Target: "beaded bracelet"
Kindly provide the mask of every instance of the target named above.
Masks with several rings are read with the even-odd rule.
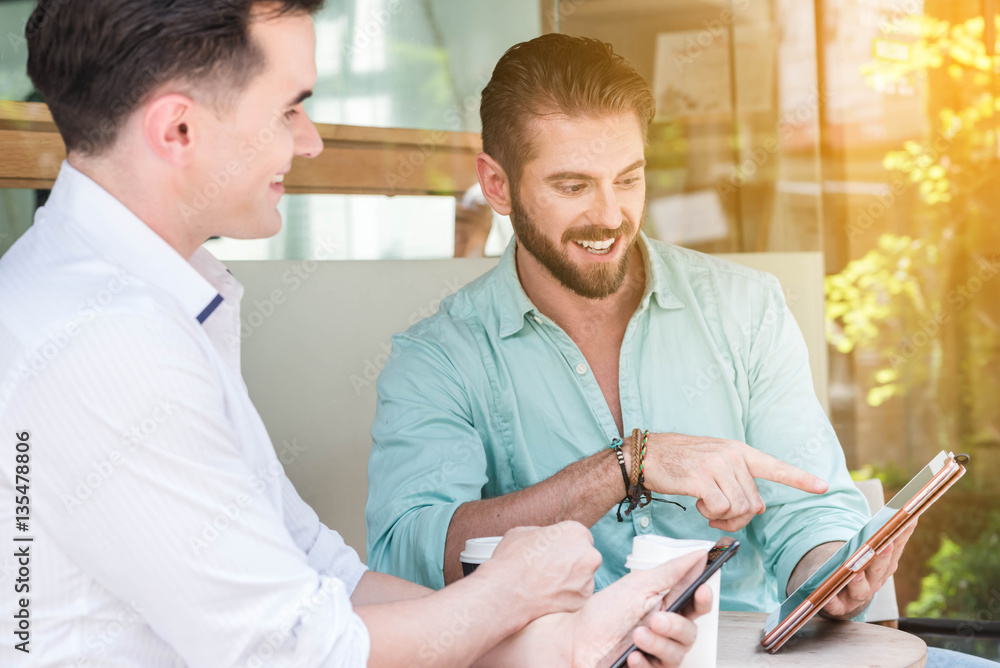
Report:
[[[625,488],[627,495],[629,486],[629,478],[623,453],[621,449],[623,443],[621,438],[614,438],[611,442],[610,447],[614,449],[620,467]]]
[[[652,497],[652,492],[644,487],[644,478],[645,462],[649,434],[648,430],[635,429],[632,433],[633,463],[631,480],[627,474],[623,456],[621,452],[622,439],[613,439],[612,444],[616,449],[627,489],[626,495],[619,503],[617,511],[617,518],[619,522],[624,522],[621,508],[627,500],[628,505],[624,513],[625,517],[629,516],[634,509],[644,507],[654,501],[671,503],[686,511],[684,506],[674,501]]]

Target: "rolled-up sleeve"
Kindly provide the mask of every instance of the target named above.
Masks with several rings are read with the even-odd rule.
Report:
[[[473,426],[467,392],[452,362],[434,343],[402,334],[393,337],[391,358],[377,380],[378,401],[372,432],[372,450],[369,462],[369,488],[366,514],[368,538],[368,567],[436,589],[444,587],[443,564],[447,533],[454,512],[465,502],[482,499],[482,490],[487,481],[487,468],[482,439]]]
[[[762,547],[765,566],[775,578],[781,599],[792,571],[805,554],[822,543],[849,540],[868,520],[866,503],[850,477],[841,445],[815,394],[804,339],[786,303],[778,281],[769,275],[754,303],[748,358],[750,396],[746,430],[748,444],[781,460],[823,478],[830,485],[826,494],[816,495],[759,479],[758,486],[767,506],[766,511],[751,522],[748,530],[754,534]]]
[[[33,515],[64,554],[103,588],[140,612],[145,623],[193,668],[254,665],[365,666],[370,651],[368,630],[353,610],[349,596],[364,567],[341,548],[338,537],[305,510],[294,491],[283,491],[299,526],[294,539],[282,514],[281,494],[250,465],[227,417],[225,391],[192,332],[167,318],[107,314],[95,319],[39,373],[20,382],[0,417],[3,433],[32,430]],[[60,614],[43,600],[36,600],[36,615]],[[9,467],[4,467],[0,489],[14,481]]]

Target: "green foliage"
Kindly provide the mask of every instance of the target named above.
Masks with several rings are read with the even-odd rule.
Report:
[[[892,490],[901,488],[910,480],[912,476],[907,474],[904,470],[892,463],[886,466],[867,465],[858,470],[849,472],[853,480],[858,482],[875,478],[881,480],[884,490]]]
[[[992,510],[982,530],[976,538],[969,540],[953,539],[947,535],[942,536],[940,549],[927,561],[932,573],[923,578],[920,597],[907,606],[906,615],[912,617],[963,617],[982,620],[983,613],[989,614],[997,608],[1000,595],[1000,510]]]
[[[884,234],[879,237],[878,246],[859,259],[851,261],[842,272],[825,278],[827,337],[840,353],[850,353],[856,348],[876,348],[888,365],[874,372],[867,398],[868,405],[878,406],[893,396],[905,394],[912,386],[937,379],[940,338],[934,335],[912,352],[897,341],[880,336],[885,328],[894,326],[908,330],[914,329],[912,324],[933,320],[934,314],[940,311],[942,294],[931,287],[937,283],[931,277],[939,265],[940,255],[937,245],[907,236]]]

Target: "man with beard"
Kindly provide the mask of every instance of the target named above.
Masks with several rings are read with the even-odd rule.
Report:
[[[501,58],[481,98],[483,148],[476,165],[484,196],[499,214],[510,215],[516,235],[496,268],[443,302],[439,312],[394,338],[391,359],[378,380],[367,512],[370,567],[438,588],[461,577],[459,554],[468,538],[501,534],[510,527],[572,519],[590,526],[604,560],[595,580],[601,588],[622,576],[634,536],[648,534],[715,540],[725,532],[734,533],[745,546],[723,571],[722,609],[769,611],[867,521],[866,504],[849,477],[841,447],[814,393],[805,344],[774,277],[695,252],[649,240],[640,232],[645,206],[644,147],[655,104],[647,83],[610,46],[595,40],[551,34],[514,46]],[[895,567],[912,527],[823,609],[826,616],[848,618],[860,613]],[[637,464],[658,504],[636,486]]]
[[[241,375],[239,337],[242,285],[202,245],[209,237],[265,238],[282,229],[278,202],[294,158],[313,158],[324,146],[302,104],[316,83],[314,14],[323,0],[172,0],[39,0],[27,24],[28,72],[47,103],[67,147],[67,160],[33,226],[0,260],[0,430],[10,448],[0,460],[0,542],[17,546],[18,596],[0,596],[0,666],[169,666],[450,667],[586,665],[612,648],[684,573],[704,566],[705,555],[689,555],[594,594],[593,575],[600,561],[587,529],[574,522],[508,531],[491,561],[457,584],[435,592],[366,568],[355,551],[302,500],[286,476]],[[630,636],[643,652],[630,656],[630,666],[677,666],[696,637],[692,619],[709,609],[710,593],[703,587],[687,617],[658,611]],[[12,572],[7,558],[0,579]]]

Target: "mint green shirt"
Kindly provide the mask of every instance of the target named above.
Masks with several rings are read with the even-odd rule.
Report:
[[[612,414],[586,359],[565,332],[532,305],[517,277],[513,241],[496,267],[443,302],[440,311],[393,338],[390,359],[377,381],[378,401],[372,434],[367,511],[368,567],[435,588],[442,588],[445,538],[453,513],[462,503],[503,495],[539,483],[574,462],[605,448],[618,433]],[[768,612],[781,602],[789,574],[804,554],[821,543],[849,539],[868,519],[866,502],[850,480],[841,446],[814,392],[805,343],[774,276],[641,236],[640,246],[648,269],[646,291],[627,328],[621,348],[619,376],[620,400],[624,427],[738,440],[825,479],[831,487],[825,495],[814,495],[763,480],[756,481],[768,509],[735,535],[742,548],[722,571],[722,609]],[[666,496],[688,508],[654,502],[619,523],[613,507],[591,530],[604,559],[596,578],[598,589],[626,574],[624,563],[634,536],[645,534],[712,540],[726,534],[710,527],[690,497]]]

